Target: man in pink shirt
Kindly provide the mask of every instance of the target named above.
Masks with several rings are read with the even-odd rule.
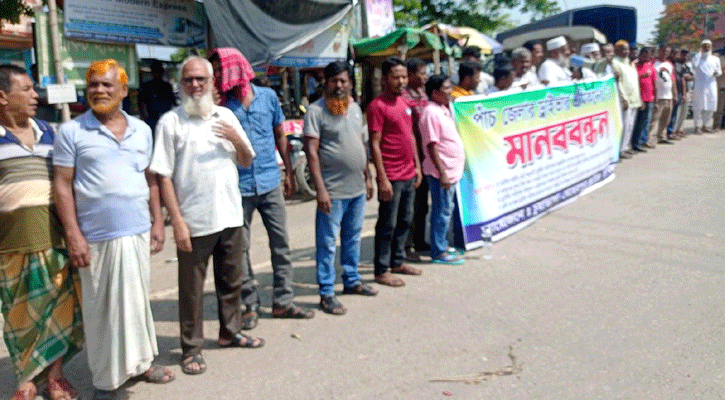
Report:
[[[379,203],[378,219],[375,230],[375,252],[374,259],[375,281],[380,284],[397,287],[405,285],[402,279],[392,274],[420,275],[423,270],[404,263],[405,255],[405,245],[412,220],[415,196],[415,190],[420,184],[422,177],[412,125],[412,105],[402,96],[409,81],[406,65],[400,58],[390,57],[383,62],[382,67],[383,79],[385,91],[370,103],[367,109],[367,119],[370,138],[370,147],[372,159],[376,169]]]
[[[647,144],[648,134],[655,98],[655,92],[656,72],[651,61],[650,49],[645,47],[641,49],[637,61],[634,65],[637,70],[639,77],[640,94],[643,104],[637,114],[632,137],[632,150],[639,152],[646,152],[645,147],[652,147]]]
[[[426,83],[426,93],[430,100],[424,109],[419,122],[424,154],[423,171],[429,183],[431,195],[430,239],[431,245],[431,256],[434,263],[459,265],[463,260],[448,252],[448,242],[447,237],[454,206],[454,200],[456,192],[456,184],[462,177],[465,161],[465,155],[462,141],[457,131],[449,106],[453,86],[446,75],[433,75]]]

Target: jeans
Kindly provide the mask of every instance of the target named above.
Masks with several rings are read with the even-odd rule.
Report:
[[[325,213],[318,208],[316,214],[316,252],[317,278],[320,296],[334,295],[334,285],[336,276],[335,267],[336,239],[339,234],[341,245],[340,263],[343,269],[342,278],[345,287],[354,287],[361,279],[358,269],[360,254],[361,234],[364,218],[365,194],[349,199],[333,199],[330,214]]]
[[[638,111],[632,137],[632,147],[635,149],[641,149],[642,146],[647,143],[650,123],[654,102],[644,102],[644,108],[639,110]]]
[[[386,272],[390,269],[402,265],[405,258],[405,245],[411,223],[413,218],[415,194],[415,177],[405,181],[391,181],[393,192],[393,198],[389,201],[379,201],[378,219],[375,229],[375,248],[374,263],[375,275],[378,276]]]
[[[685,104],[681,95],[678,98],[677,102],[673,104],[671,116],[669,124],[667,127],[667,132],[669,138],[672,135],[676,132],[675,128],[677,124],[678,115],[680,108]]]
[[[254,305],[259,305],[260,301],[257,289],[257,284],[252,269],[249,255],[250,245],[250,229],[252,221],[253,212],[258,209],[269,238],[269,243],[273,273],[273,307],[285,308],[291,304],[294,296],[292,285],[293,277],[293,269],[291,260],[284,199],[281,191],[278,187],[267,193],[253,196],[242,196],[244,224],[242,228],[242,268],[244,275],[242,289],[242,300],[247,306]]]
[[[449,246],[448,235],[451,219],[454,207],[455,189],[455,185],[445,190],[441,185],[439,179],[432,176],[426,176],[428,181],[431,194],[430,232],[431,250],[431,256],[434,260],[446,252]]]

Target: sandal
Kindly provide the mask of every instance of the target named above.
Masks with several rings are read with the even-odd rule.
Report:
[[[456,265],[460,265],[464,263],[464,260],[449,253],[443,253],[438,257],[433,259],[432,262],[437,264]]]
[[[165,384],[170,382],[174,380],[175,376],[171,370],[155,364],[152,364],[150,368],[145,373],[132,377],[131,380],[149,383],[160,384]]]
[[[304,309],[292,304],[284,308],[273,308],[272,314],[274,318],[279,318],[302,319],[310,319],[314,317],[314,311],[308,309]]]
[[[69,399],[71,400],[79,398],[79,394],[75,388],[64,378],[49,381],[44,391],[44,393],[49,399],[54,400],[62,399],[64,400]],[[54,396],[53,394],[57,394]]]
[[[258,310],[258,305],[254,304],[252,305],[248,305],[246,312],[242,314],[241,322],[242,324],[242,330],[250,330],[255,328],[258,324],[259,315]]]
[[[358,284],[353,286],[344,287],[342,294],[353,294],[367,296],[376,296],[378,293],[378,291],[369,285],[363,284],[362,282],[358,282]]]
[[[393,266],[390,271],[396,274],[413,275],[420,275],[422,274],[422,270],[418,268],[411,266],[407,264],[402,264],[394,268]]]
[[[230,339],[230,343],[226,344],[216,343],[222,348],[238,347],[243,348],[260,348],[264,346],[265,340],[261,338],[253,337],[243,334],[241,332],[236,334]]]
[[[321,296],[320,307],[324,312],[329,314],[336,315],[344,315],[347,310],[339,300],[333,295],[329,295],[325,296]]]
[[[201,354],[197,353],[186,357],[182,359],[181,368],[182,366],[182,372],[189,375],[196,375],[201,374],[205,372],[207,367],[205,362]],[[199,369],[191,369],[190,366],[192,363],[196,363],[199,367]]]
[[[401,279],[392,274],[390,271],[387,271],[382,274],[375,276],[375,282],[379,284],[394,287],[400,287],[405,286],[405,282]]]

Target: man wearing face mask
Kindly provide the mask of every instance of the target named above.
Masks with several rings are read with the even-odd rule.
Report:
[[[570,49],[564,36],[559,36],[545,42],[548,53],[548,57],[541,65],[538,72],[539,79],[542,85],[549,86],[561,85],[572,82],[571,73],[568,68],[569,64]]]
[[[323,97],[309,106],[304,125],[305,147],[309,168],[317,189],[316,246],[317,279],[321,298],[320,306],[323,311],[335,315],[343,315],[347,310],[337,299],[334,293],[336,240],[339,234],[341,245],[340,263],[343,269],[342,277],[344,288],[343,293],[370,296],[377,295],[377,290],[362,282],[358,269],[360,254],[361,233],[365,214],[365,202],[372,197],[373,189],[365,149],[362,111],[350,96],[351,84],[350,68],[346,63],[339,61],[329,64],[324,70],[325,81]]]
[[[693,56],[692,62],[695,78],[692,105],[695,129],[694,133],[698,134],[701,131],[707,133],[712,133],[713,131],[707,128],[706,124],[713,119],[713,114],[717,107],[717,103],[718,91],[716,78],[722,74],[722,69],[719,58],[712,54],[712,42],[708,39],[704,39],[701,44],[701,51]]]

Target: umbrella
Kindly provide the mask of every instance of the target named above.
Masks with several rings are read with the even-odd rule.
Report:
[[[473,28],[467,27],[458,27],[458,32],[469,37],[468,38],[464,46],[478,46],[484,54],[497,54],[502,52],[503,48],[501,44],[495,40]]]

